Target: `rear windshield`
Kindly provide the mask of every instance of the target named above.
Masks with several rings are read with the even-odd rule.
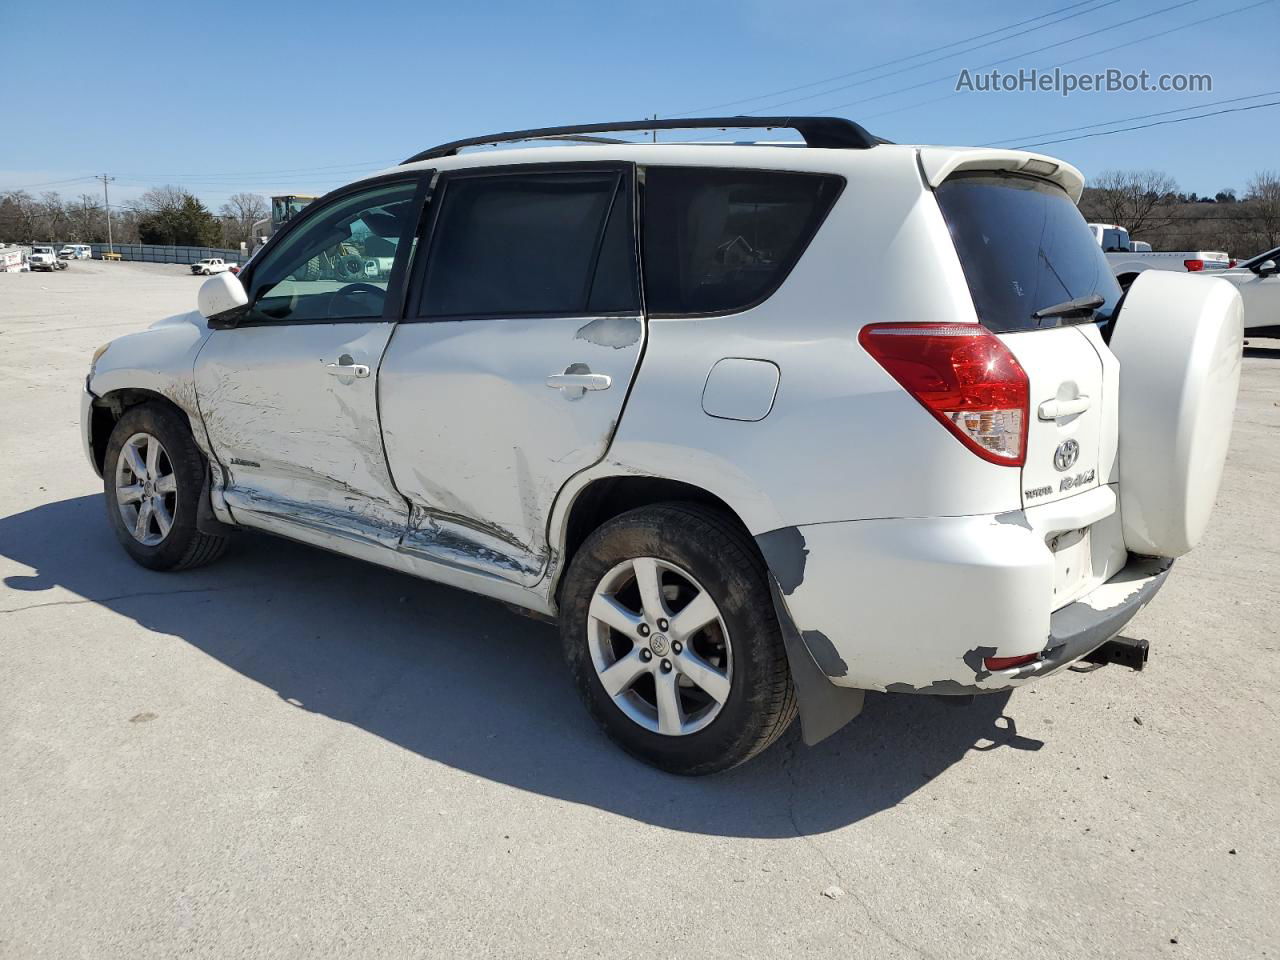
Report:
[[[1044,181],[1011,175],[979,174],[955,176],[942,184],[935,193],[957,250],[980,322],[994,332],[1017,332],[1080,322],[1079,317],[1034,319],[1035,311],[1097,293],[1106,299],[1093,318],[1099,323],[1111,319],[1122,293],[1098,242],[1065,190]]]

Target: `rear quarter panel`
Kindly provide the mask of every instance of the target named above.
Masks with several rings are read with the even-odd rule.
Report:
[[[843,151],[831,168],[846,176],[846,187],[798,265],[772,297],[750,310],[729,315],[650,320],[645,356],[609,454],[601,464],[576,478],[560,505],[563,514],[576,491],[600,475],[640,473],[681,480],[711,491],[732,506],[753,534],[793,525],[868,518],[992,513],[1020,507],[1019,470],[986,462],[962,447],[857,344],[857,332],[867,323],[890,321],[977,322],[967,286],[936,201],[924,185],[913,149],[886,146],[867,151]],[[768,415],[755,422],[719,419],[704,413],[701,397],[711,368],[724,357],[768,360],[780,369],[776,398]]]

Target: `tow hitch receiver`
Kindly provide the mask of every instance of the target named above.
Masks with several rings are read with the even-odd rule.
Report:
[[[1122,636],[1117,636],[1082,658],[1086,662],[1101,664],[1117,664],[1139,672],[1143,669],[1149,657],[1149,642],[1145,639],[1139,639]]]

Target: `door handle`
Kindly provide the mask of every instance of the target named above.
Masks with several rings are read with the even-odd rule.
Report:
[[[558,374],[547,377],[546,386],[554,388],[576,387],[585,390],[602,390],[609,389],[612,381],[610,376],[602,374],[589,374]]]
[[[326,371],[332,375],[342,377],[367,378],[371,371],[369,366],[365,364],[355,363],[330,363],[326,365]]]
[[[585,364],[573,364],[564,373],[547,376],[545,383],[548,387],[562,390],[566,398],[572,400],[580,399],[586,391],[596,391],[610,389],[613,380],[609,375],[591,373]]]
[[[1046,421],[1061,419],[1081,413],[1088,409],[1090,405],[1090,398],[1084,395],[1068,400],[1049,400],[1041,404],[1038,409],[1038,419]]]

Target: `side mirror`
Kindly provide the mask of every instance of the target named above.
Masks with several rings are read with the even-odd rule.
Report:
[[[1254,269],[1258,276],[1263,277],[1273,276],[1280,272],[1280,267],[1278,267],[1275,260],[1268,259],[1257,265]]]
[[[197,306],[200,313],[215,328],[233,327],[242,317],[248,308],[248,297],[245,289],[239,278],[228,272],[213,274],[202,284],[198,292]]]

